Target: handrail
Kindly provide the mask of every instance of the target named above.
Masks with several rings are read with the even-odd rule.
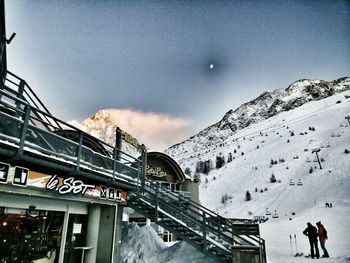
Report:
[[[217,243],[205,237],[204,232],[207,231],[209,236],[210,233],[212,233],[216,230],[207,225],[203,224],[202,216],[197,218],[193,216],[184,210],[178,207],[177,205],[167,202],[161,198],[157,198],[158,206],[158,216],[159,219],[159,214],[163,214],[168,213],[170,214],[180,222],[182,222],[187,226],[189,230],[201,236],[206,239],[211,244],[215,246],[220,247]],[[155,206],[156,199],[156,195],[146,190],[150,196],[144,195],[144,194],[139,196],[139,200],[145,199],[145,201],[149,201],[151,205]],[[187,225],[191,223],[196,225],[200,228],[195,228]],[[229,239],[225,240],[229,245],[232,239],[228,238]],[[181,215],[181,219],[178,219],[176,215]],[[156,223],[162,221],[156,221]]]
[[[51,115],[50,111],[46,108],[46,107],[41,101],[39,98],[34,92],[25,80],[21,78],[13,73],[9,71],[7,71],[8,74],[21,81],[25,83],[25,85],[34,97],[40,104],[40,105],[47,113]]]
[[[130,172],[129,176],[132,176],[129,180],[134,182],[139,179],[140,160],[127,153],[108,144],[103,141],[96,138],[97,139],[93,139],[109,152],[118,151],[120,154],[120,161],[116,160],[110,155],[102,155],[83,145],[82,142],[78,143],[53,132],[60,130],[64,133],[63,127],[69,130],[73,130],[83,135],[90,136],[79,129],[59,119],[40,109],[31,106],[28,102],[14,96],[0,89],[1,96],[0,103],[16,112],[16,116],[12,116],[1,112],[1,115],[14,120],[22,121],[21,126],[26,127],[21,134],[17,133],[16,137],[20,139],[19,154],[23,154],[24,146],[35,149],[48,155],[57,155],[57,157],[64,158],[68,161],[72,161],[72,155],[68,153],[68,149],[64,151],[67,155],[66,156],[61,153],[56,152],[55,148],[52,148],[49,141],[44,138],[49,138],[60,141],[77,149],[81,149],[90,156],[96,156],[100,161],[98,162],[104,162],[103,168],[97,166],[94,163],[84,162],[84,166],[88,166],[95,170],[105,173],[111,173],[116,162],[128,168]],[[34,133],[42,141],[41,145],[36,145],[27,139]],[[81,153],[73,158],[78,162],[82,158]],[[6,98],[10,99],[11,104],[5,103]],[[43,146],[44,141],[47,146]],[[113,173],[118,176],[119,173]],[[77,167],[79,167],[78,163],[76,163]]]
[[[210,233],[212,233],[219,237],[223,238],[228,243],[232,241],[233,233],[230,227],[224,228],[220,226],[216,229],[214,226],[210,225],[210,222],[206,221],[206,229],[210,229]],[[202,217],[205,215],[208,215],[205,210],[200,209],[200,206],[196,207],[191,207],[191,200],[187,200],[190,202],[187,205],[186,210],[198,216],[201,220],[197,220],[197,221],[202,223]],[[153,190],[148,190],[144,188],[140,191],[146,192],[149,194],[153,195],[157,192],[155,188],[149,188]],[[183,210],[179,209],[177,205],[173,205],[172,203],[168,202],[167,201],[168,206],[173,207],[174,210],[179,210],[177,211],[183,212]],[[171,196],[176,199],[177,196],[172,192],[168,192],[169,196]],[[164,190],[169,190],[163,186],[158,186]],[[158,191],[158,194],[163,194],[162,191]],[[162,198],[159,199],[162,200]],[[160,196],[163,197],[165,196]],[[195,210],[200,210],[198,211]]]
[[[209,215],[218,219],[219,219],[221,224],[227,225],[228,229],[229,232],[233,232],[231,230],[231,225],[229,225],[225,222],[228,221],[223,217],[219,215],[205,207],[194,201],[189,199],[187,199],[189,204],[195,207],[195,209],[199,209]],[[162,185],[160,185],[160,188],[164,191],[173,196],[176,197],[175,193],[168,188]],[[146,182],[149,182],[148,186],[152,188],[152,185],[154,185],[154,181],[151,181],[146,179]],[[153,186],[153,189],[155,189],[155,186]]]

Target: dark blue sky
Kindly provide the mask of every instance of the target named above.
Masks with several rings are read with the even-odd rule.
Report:
[[[214,1],[145,1],[103,1],[5,0],[7,36],[16,31],[17,35],[8,48],[8,68],[27,80],[53,113],[66,120],[83,120],[102,108],[131,108],[139,111],[160,113],[191,120],[190,134],[219,121],[226,111],[256,97],[263,91],[284,88],[297,79],[310,78],[330,80],[349,75],[350,69],[350,1],[344,1]],[[214,63],[214,69],[209,69],[209,63]]]

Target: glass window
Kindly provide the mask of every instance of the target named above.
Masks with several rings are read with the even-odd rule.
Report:
[[[35,260],[44,258],[53,263],[58,259],[63,225],[64,212],[60,212],[39,210],[22,210],[10,209],[11,212],[0,215],[0,263],[21,262],[26,263],[35,262]]]

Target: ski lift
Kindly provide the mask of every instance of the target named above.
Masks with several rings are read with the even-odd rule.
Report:
[[[266,210],[265,215],[267,215],[268,216],[272,214],[268,209],[267,207]]]
[[[291,185],[291,186],[295,185],[294,181],[291,179],[290,178],[289,185]]]
[[[275,212],[272,216],[272,218],[279,218],[279,217],[277,213],[275,209]]]
[[[302,186],[304,184],[300,181],[302,180],[300,178],[297,183],[297,186]]]

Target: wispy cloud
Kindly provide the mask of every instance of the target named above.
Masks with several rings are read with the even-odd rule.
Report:
[[[119,127],[132,135],[147,146],[151,150],[162,151],[174,144],[182,141],[190,136],[193,132],[192,121],[188,119],[179,117],[173,117],[162,113],[148,112],[144,112],[132,109],[107,109],[105,110],[110,116],[113,123],[119,126]]]

